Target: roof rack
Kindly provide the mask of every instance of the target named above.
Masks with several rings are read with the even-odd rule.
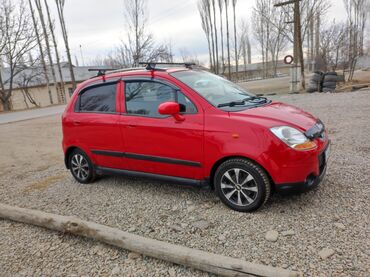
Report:
[[[89,72],[93,72],[96,71],[98,72],[96,76],[95,77],[103,76],[107,74],[105,73],[116,73],[130,71],[140,70],[144,70],[146,68],[142,67],[134,67],[132,68],[113,69],[97,69],[91,68],[93,69],[88,69]]]
[[[101,76],[106,75],[104,74],[108,71],[112,71],[117,69],[102,69],[92,68],[87,70],[90,72],[94,72],[96,71],[98,72],[96,76],[98,77]]]
[[[98,68],[92,68],[87,70],[90,72],[95,72],[96,70],[97,74],[96,77],[103,76],[108,72],[111,73],[117,73],[130,71],[145,70],[143,69],[154,71],[152,70],[159,71],[167,71],[165,70],[167,69],[155,67],[158,65],[170,65],[183,66],[188,69],[192,69],[192,66],[194,66],[197,64],[188,62],[183,63],[179,63],[159,62],[139,62],[139,65],[144,65],[144,67],[138,67],[126,68],[118,69],[104,68],[106,69]]]
[[[197,64],[188,62],[183,63],[179,63],[161,62],[139,62],[139,65],[144,65],[146,69],[147,70],[151,70],[164,71],[166,70],[162,68],[158,68],[155,66],[160,65],[170,65],[183,66],[187,68],[188,69],[192,69],[192,65],[193,66]]]
[[[146,68],[142,67],[133,67],[131,68],[126,68],[111,70],[109,70],[109,73],[118,73],[122,72],[133,71],[143,70]]]

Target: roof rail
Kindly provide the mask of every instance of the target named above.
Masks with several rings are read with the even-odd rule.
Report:
[[[189,69],[192,69],[192,65],[193,66],[197,64],[188,62],[183,63],[179,63],[161,62],[139,62],[139,65],[144,65],[147,70],[155,70],[160,71],[164,71],[166,70],[162,68],[158,68],[155,66],[160,65],[172,65],[183,66]]]

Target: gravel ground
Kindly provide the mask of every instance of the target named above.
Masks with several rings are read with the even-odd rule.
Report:
[[[274,195],[262,209],[252,214],[237,213],[225,207],[211,191],[143,180],[120,177],[106,177],[91,185],[79,185],[64,168],[60,144],[61,136],[59,116],[44,118],[4,125],[0,125],[0,202],[65,215],[73,215],[141,235],[173,243],[269,265],[299,270],[307,276],[370,276],[369,208],[370,144],[370,90],[355,93],[287,95],[273,98],[294,104],[318,116],[326,123],[332,142],[332,149],[326,181],[317,189],[305,194],[286,197]],[[64,275],[187,276],[209,276],[202,272],[137,255],[86,239],[69,236],[31,226],[0,220],[0,276]]]

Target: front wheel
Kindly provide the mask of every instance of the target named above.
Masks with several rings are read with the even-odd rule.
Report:
[[[93,164],[87,155],[82,151],[78,149],[76,149],[70,154],[69,159],[69,164],[70,170],[74,178],[80,183],[87,184],[93,182],[96,176],[95,171]]]
[[[265,171],[261,167],[250,161],[245,159],[230,159],[221,164],[217,170],[214,179],[215,189],[222,202],[232,209],[241,212],[250,212],[255,210],[262,206],[268,199],[271,191],[271,187],[269,179]]]

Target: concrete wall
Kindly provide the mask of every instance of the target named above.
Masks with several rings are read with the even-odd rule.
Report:
[[[35,101],[40,107],[44,107],[52,105],[50,99],[48,91],[46,86],[42,86],[38,87],[28,88],[29,93]],[[33,105],[20,89],[17,89],[13,91],[11,99],[12,110],[22,110],[37,107]],[[58,103],[58,99],[56,89],[54,86],[51,86],[51,90],[52,94],[53,104],[61,104],[63,103]],[[72,89],[72,84],[66,84],[65,87],[66,101],[68,102],[70,99],[70,93],[69,93]],[[1,106],[0,109],[1,112]]]

